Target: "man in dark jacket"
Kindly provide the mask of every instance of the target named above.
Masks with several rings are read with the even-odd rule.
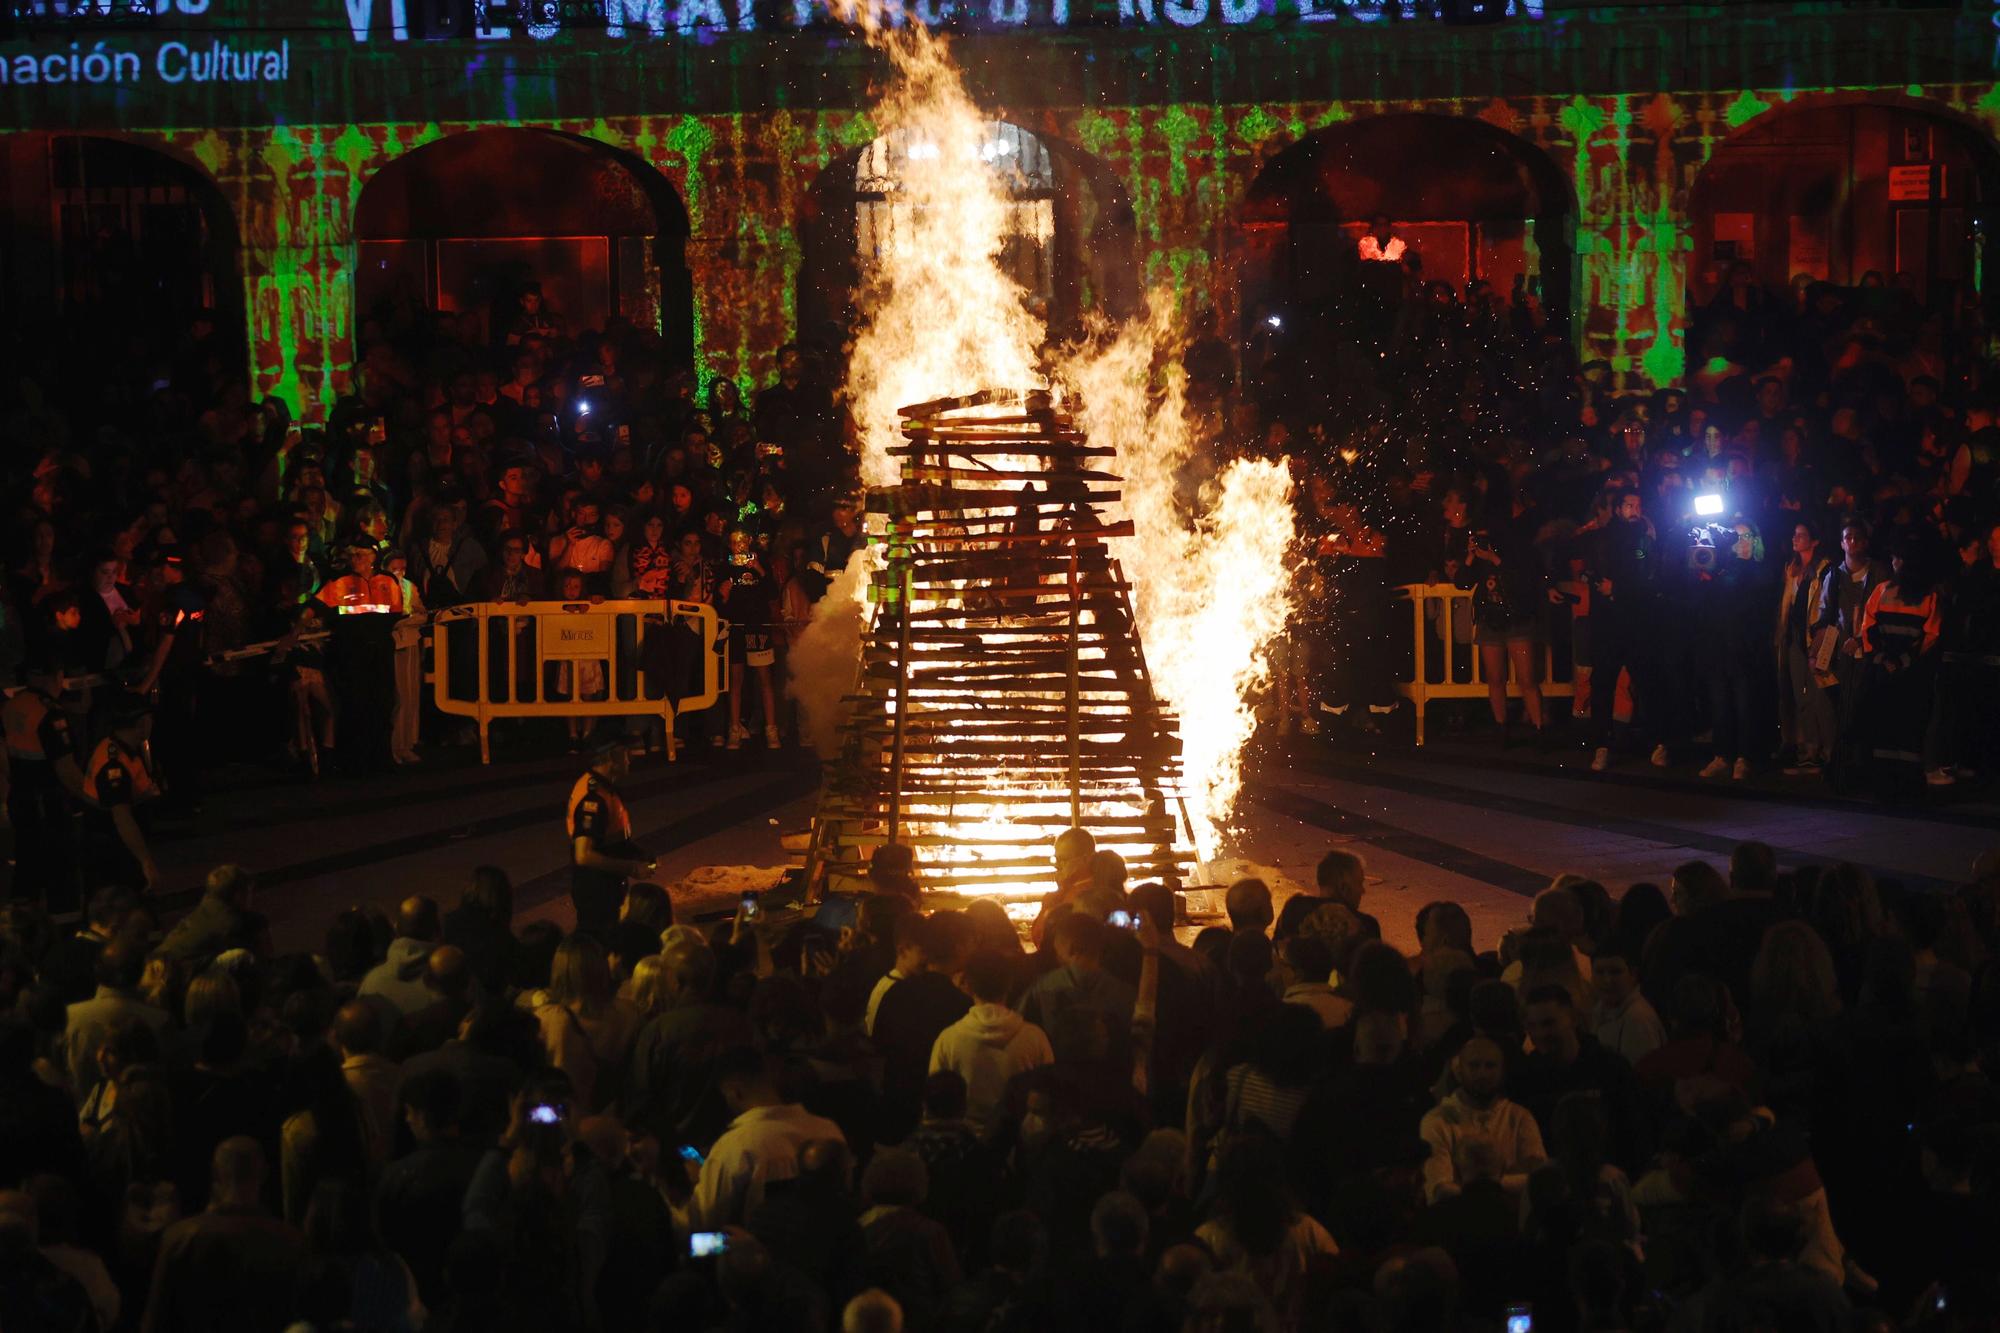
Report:
[[[189,965],[190,975],[205,968],[216,956],[231,949],[242,948],[269,955],[268,927],[263,917],[250,909],[255,880],[242,866],[226,864],[213,869],[206,878],[203,896],[194,909],[171,929],[155,953]]]
[[[973,1002],[951,980],[957,964],[953,941],[940,917],[910,917],[898,924],[898,964],[916,968],[891,986],[878,1007],[872,1036],[883,1059],[882,1120],[883,1142],[900,1142],[919,1122],[923,1087],[929,1071],[930,1056],[938,1036],[966,1013]]]
[[[210,1205],[205,1212],[170,1226],[162,1238],[140,1333],[205,1333],[223,1328],[251,1333],[274,1333],[291,1323],[299,1270],[306,1253],[305,1239],[288,1224],[266,1211],[261,1202],[267,1172],[263,1151],[252,1139],[227,1139],[215,1152]]]
[[[1653,533],[1643,514],[1641,497],[1634,491],[1618,496],[1613,516],[1595,536],[1590,552],[1591,730],[1597,740],[1591,768],[1600,772],[1609,766],[1617,679],[1628,668],[1633,676],[1635,731],[1642,725],[1639,711],[1648,705],[1646,671],[1654,655],[1654,595],[1658,561]]]

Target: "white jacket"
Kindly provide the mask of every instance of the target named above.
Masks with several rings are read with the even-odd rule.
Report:
[[[1465,1101],[1460,1092],[1453,1092],[1423,1117],[1418,1132],[1432,1150],[1424,1169],[1426,1200],[1435,1203],[1446,1185],[1457,1184],[1456,1154],[1460,1144],[1469,1139],[1482,1139],[1491,1144],[1498,1154],[1504,1183],[1518,1188],[1527,1173],[1547,1160],[1542,1137],[1533,1115],[1520,1105],[1501,1096],[1487,1107],[1476,1107]]]
[[[1008,1081],[1017,1074],[1054,1062],[1052,1049],[1044,1031],[1004,1005],[983,1003],[974,1005],[963,1017],[940,1033],[933,1046],[929,1064],[931,1074],[946,1069],[959,1074],[967,1084],[967,1118],[990,1134],[1000,1118]]]

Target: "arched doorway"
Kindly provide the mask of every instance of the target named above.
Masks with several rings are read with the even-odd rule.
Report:
[[[136,332],[158,351],[183,342],[198,322],[208,322],[220,365],[241,368],[244,324],[239,238],[235,217],[217,185],[196,167],[146,145],[124,140],[78,135],[52,135],[47,143],[52,231],[51,293],[58,314],[82,334],[105,333],[125,342]]]
[[[489,335],[498,335],[524,285],[538,282],[549,307],[570,330],[597,328],[614,316],[662,334],[669,354],[686,361],[692,354],[691,288],[684,255],[689,226],[682,202],[670,182],[642,160],[604,144],[547,131],[506,128],[471,131],[442,138],[392,162],[368,181],[355,208],[354,227],[359,253],[355,305],[360,320],[394,320],[398,307],[475,313],[487,317]]]
[[[1104,163],[1085,153],[1006,121],[986,122],[979,142],[959,150],[977,153],[1002,181],[1012,216],[1012,234],[999,259],[1058,338],[1074,332],[1090,311],[1121,319],[1139,306],[1134,213],[1123,185]],[[797,317],[801,340],[831,354],[851,339],[855,324],[854,296],[870,269],[894,251],[898,213],[911,206],[899,197],[900,182],[945,149],[920,133],[897,129],[827,163],[805,201]]]
[[[1371,275],[1357,248],[1377,219],[1384,219],[1420,267],[1422,281],[1443,281],[1460,293],[1480,281],[1505,298],[1519,287],[1535,294],[1555,331],[1566,328],[1571,304],[1573,193],[1558,167],[1534,146],[1483,121],[1430,114],[1397,114],[1352,121],[1311,135],[1270,159],[1253,183],[1243,205],[1242,313],[1247,327],[1280,309],[1338,320]]]
[[[2000,153],[1984,135],[1943,115],[1891,101],[1851,101],[1786,108],[1760,116],[1717,147],[1694,181],[1688,203],[1694,255],[1689,276],[1690,350],[1698,356],[1724,348],[1731,337],[1720,314],[1731,282],[1749,282],[1774,295],[1800,280],[1895,289],[1917,304],[1946,311],[1989,270],[1982,260],[2000,197]],[[1991,306],[1996,286],[1987,281],[1978,295]]]

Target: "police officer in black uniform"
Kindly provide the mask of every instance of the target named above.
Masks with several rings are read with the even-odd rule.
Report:
[[[615,924],[628,879],[652,873],[657,863],[632,841],[630,814],[615,784],[629,771],[629,754],[622,743],[610,742],[593,751],[591,767],[573,785],[566,808],[566,830],[572,853],[572,902],[576,916],[576,931],[604,941]]]

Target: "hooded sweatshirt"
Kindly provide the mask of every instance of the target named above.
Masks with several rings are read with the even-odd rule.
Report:
[[[385,961],[370,970],[359,985],[359,995],[384,1001],[406,1017],[428,1007],[438,998],[426,986],[424,981],[429,956],[435,946],[432,942],[399,936],[391,941]]]
[[[1053,1051],[1043,1030],[1003,1004],[979,1003],[937,1037],[930,1056],[929,1073],[947,1070],[960,1074],[967,1086],[967,1117],[990,1137],[1004,1107],[1007,1084],[1016,1075],[1053,1062]]]

